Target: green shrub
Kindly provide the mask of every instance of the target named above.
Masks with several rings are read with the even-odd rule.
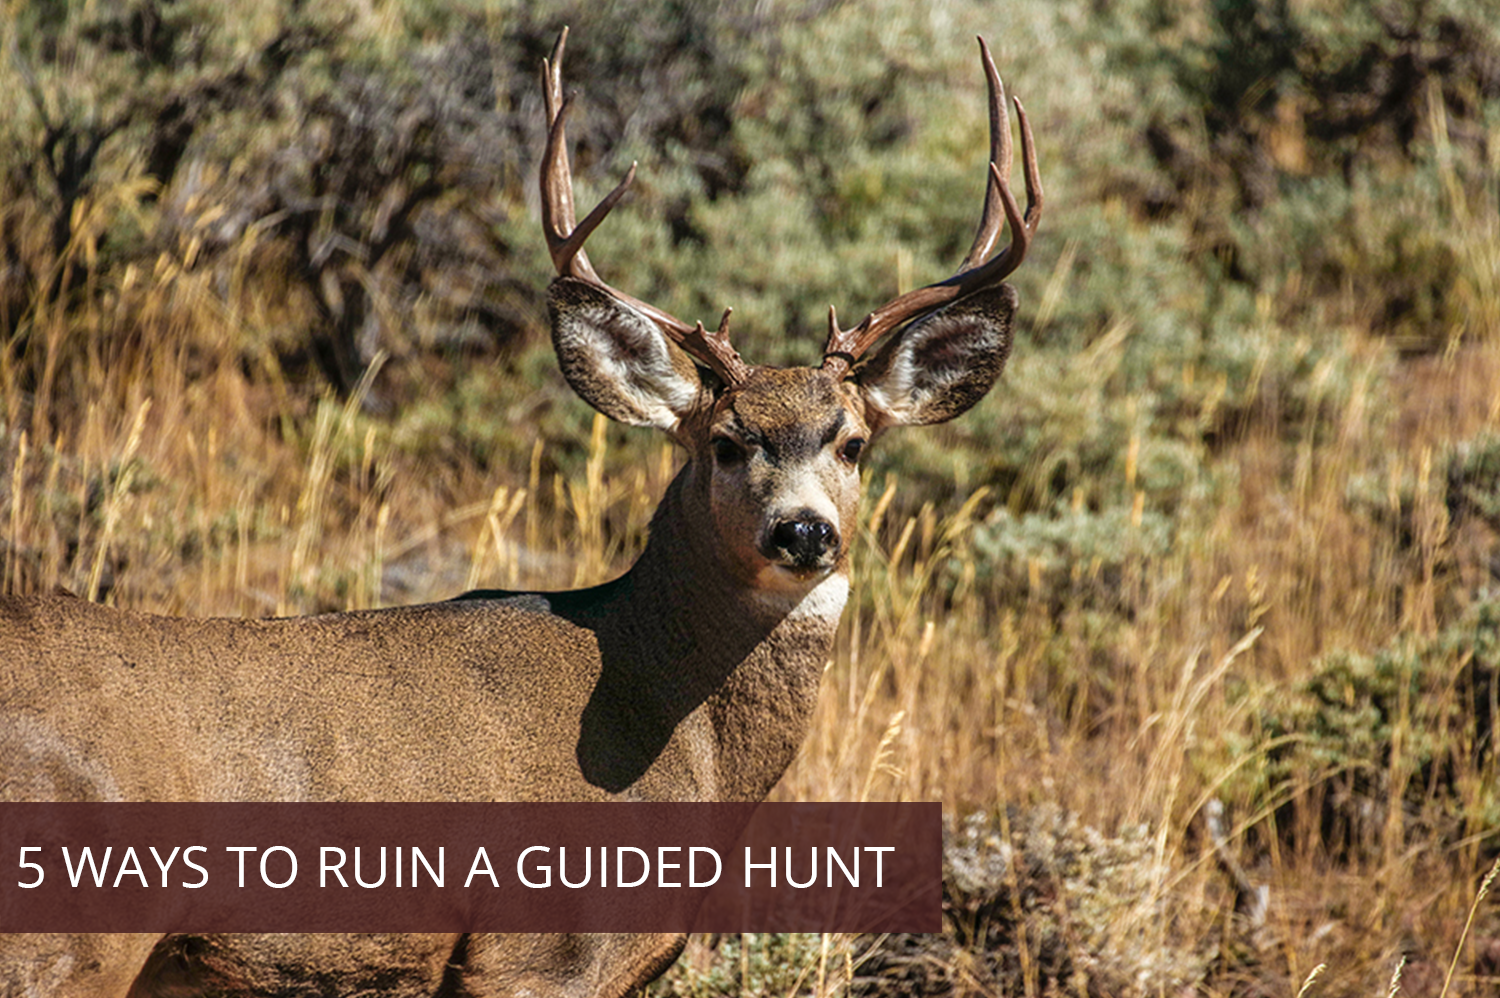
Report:
[[[1310,677],[1283,696],[1268,691],[1258,724],[1269,748],[1260,774],[1261,806],[1276,804],[1289,787],[1313,791],[1302,797],[1318,806],[1311,825],[1297,826],[1289,815],[1284,826],[1313,832],[1335,853],[1366,854],[1380,846],[1392,819],[1398,823],[1401,839],[1424,837],[1451,843],[1500,825],[1500,789],[1494,740],[1496,719],[1500,714],[1500,598],[1482,598],[1463,619],[1428,641],[1409,638],[1369,655],[1341,651],[1319,660]]]

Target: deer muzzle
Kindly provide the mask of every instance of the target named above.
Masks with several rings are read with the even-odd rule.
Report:
[[[761,546],[762,554],[770,560],[795,571],[809,572],[833,567],[840,551],[840,539],[837,527],[814,511],[803,509],[793,516],[776,522],[766,533]]]

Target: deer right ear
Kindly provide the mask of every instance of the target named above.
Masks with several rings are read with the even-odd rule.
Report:
[[[674,349],[657,324],[640,311],[586,281],[560,276],[550,285],[548,301],[554,347],[565,379],[581,398],[607,417],[626,424],[656,427],[674,435],[683,418],[699,405],[704,386],[694,363],[681,351]]]
[[[950,420],[971,408],[990,390],[1003,370],[1011,344],[1011,329],[1019,298],[1011,285],[1004,284],[975,293],[915,321],[893,336],[859,369],[856,378],[864,392],[875,432],[894,425],[924,425]]]

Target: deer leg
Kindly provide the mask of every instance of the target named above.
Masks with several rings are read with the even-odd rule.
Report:
[[[436,998],[510,998],[521,994],[566,996],[570,998],[619,998],[655,979],[676,960],[687,940],[686,934],[564,934],[538,935],[474,934],[462,939],[449,964],[450,973]]]
[[[117,998],[124,993],[158,937],[153,934],[115,934],[34,934],[0,935],[0,998],[43,995],[53,998]]]
[[[440,988],[454,937],[450,935],[395,934],[176,934],[163,938],[151,952],[126,998],[196,998],[231,994],[241,998],[263,998],[310,991],[320,982],[337,981],[342,993],[377,993],[386,998],[429,998]],[[116,998],[124,988],[110,994]]]

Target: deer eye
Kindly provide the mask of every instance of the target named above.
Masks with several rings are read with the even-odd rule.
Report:
[[[735,465],[744,461],[746,456],[744,448],[737,441],[725,436],[717,436],[712,439],[711,444],[716,462],[721,465]]]
[[[847,441],[840,450],[839,455],[841,459],[850,464],[857,464],[866,443],[865,439],[856,437]]]

